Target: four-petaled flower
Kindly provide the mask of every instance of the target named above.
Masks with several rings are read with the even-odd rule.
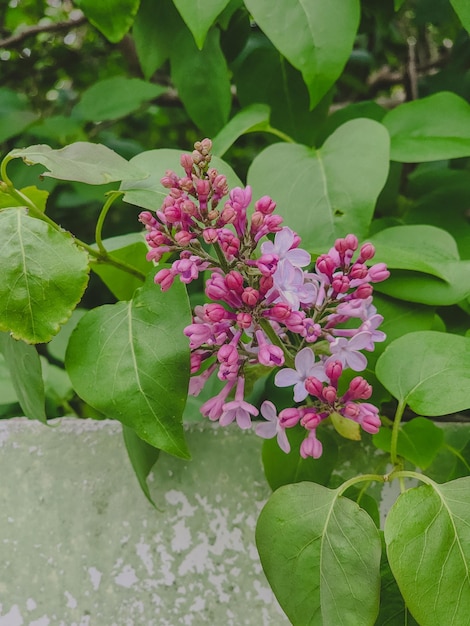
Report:
[[[280,370],[275,377],[275,385],[281,387],[294,386],[294,398],[295,402],[301,402],[309,395],[305,386],[305,382],[308,377],[313,376],[323,382],[328,380],[322,363],[315,363],[315,356],[311,348],[307,347],[299,351],[295,358],[295,369],[287,368]]]
[[[261,422],[256,424],[255,431],[257,435],[263,438],[270,439],[277,435],[277,441],[280,448],[286,453],[290,453],[290,445],[285,430],[280,423],[280,421],[273,403],[269,401],[264,401],[260,408],[261,413],[268,422]]]

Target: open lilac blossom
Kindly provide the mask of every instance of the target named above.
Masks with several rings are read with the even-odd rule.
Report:
[[[281,424],[274,405],[271,401],[264,401],[260,408],[261,413],[268,422],[261,422],[256,424],[255,429],[256,434],[261,437],[266,439],[270,439],[276,436],[279,447],[286,453],[290,453],[290,445],[284,428]]]
[[[348,367],[355,371],[361,371],[365,369],[367,365],[367,359],[359,350],[366,348],[370,343],[372,335],[368,332],[360,332],[349,340],[343,337],[336,337],[330,344],[330,350],[332,355],[328,360],[332,359],[340,361],[344,368]]]
[[[238,380],[237,387],[235,394],[235,399],[223,405],[223,412],[219,420],[220,426],[225,426],[231,423],[235,420],[240,428],[245,430],[251,428],[251,416],[257,416],[259,412],[258,409],[244,400],[244,378],[240,377]]]
[[[306,267],[311,261],[311,256],[307,251],[294,247],[297,235],[289,227],[284,227],[274,236],[274,242],[269,241],[265,242],[261,245],[261,251],[263,255],[271,254],[278,257],[279,261],[286,259],[293,267]]]
[[[305,386],[305,382],[308,377],[313,376],[322,381],[326,379],[323,363],[315,363],[315,356],[311,348],[307,347],[297,353],[295,360],[295,369],[289,368],[284,368],[277,373],[274,381],[276,386],[281,387],[294,386],[294,398],[295,402],[301,402],[308,396],[308,392]]]
[[[311,283],[305,282],[304,273],[300,268],[293,266],[287,259],[279,262],[276,270],[273,275],[273,287],[271,293],[277,295],[273,301],[275,302],[284,302],[290,305],[293,310],[298,310],[301,304],[310,304],[314,301],[316,292],[315,286]]]

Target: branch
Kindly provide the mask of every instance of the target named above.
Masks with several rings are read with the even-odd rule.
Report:
[[[13,47],[21,43],[26,39],[37,34],[47,32],[55,32],[63,30],[69,30],[77,27],[83,24],[87,21],[86,17],[84,15],[76,19],[71,19],[67,21],[63,21],[50,24],[39,24],[24,29],[16,34],[10,36],[0,41],[0,48]]]

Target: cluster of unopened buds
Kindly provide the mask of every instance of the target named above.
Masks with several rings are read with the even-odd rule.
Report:
[[[146,238],[150,248],[147,258],[159,262],[164,255],[178,257],[170,266],[158,271],[154,280],[165,292],[177,277],[187,285],[204,273],[207,304],[195,307],[193,321],[185,330],[191,349],[190,394],[198,395],[210,377],[217,376],[223,385],[220,392],[201,406],[202,415],[224,426],[236,421],[240,428],[249,429],[259,410],[245,399],[245,379],[249,367],[256,364],[275,369],[274,384],[278,387],[293,387],[293,406],[279,412],[271,401],[265,400],[259,408],[264,420],[255,422],[256,433],[265,438],[276,437],[283,452],[291,451],[285,429],[300,425],[307,431],[300,448],[300,456],[319,458],[322,453],[322,445],[316,435],[318,426],[332,415],[351,420],[370,433],[376,433],[380,425],[378,409],[367,401],[373,390],[362,376],[353,377],[346,391],[338,392],[338,382],[343,371],[348,368],[358,373],[366,368],[367,360],[362,351],[373,351],[375,342],[382,342],[386,337],[378,328],[383,320],[372,303],[373,283],[385,280],[390,275],[384,263],[370,264],[376,250],[369,242],[359,247],[357,238],[351,234],[337,240],[329,252],[318,257],[313,267],[310,254],[299,247],[300,237],[282,223],[282,218],[274,213],[277,204],[266,195],[256,201],[249,217],[248,210],[252,200],[250,187],[229,190],[226,177],[210,166],[212,145],[209,138],[195,144],[193,154],[182,154],[183,177],[168,170],[161,183],[170,191],[156,214],[144,211],[139,218],[147,230]]]

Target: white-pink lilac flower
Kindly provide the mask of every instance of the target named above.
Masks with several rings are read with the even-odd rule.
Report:
[[[330,351],[332,356],[328,357],[327,362],[331,360],[339,360],[342,364],[344,368],[348,367],[355,371],[361,371],[365,369],[367,365],[367,359],[359,350],[365,349],[370,343],[372,334],[368,332],[360,332],[349,340],[343,337],[336,337],[330,344]]]
[[[297,234],[288,227],[284,227],[279,231],[277,232],[274,238],[274,242],[269,241],[265,242],[261,245],[261,251],[263,255],[274,255],[278,257],[279,261],[286,259],[288,261],[295,267],[304,267],[310,264],[311,260],[311,255],[305,250],[293,247],[297,241]]]
[[[271,295],[275,297],[271,302],[285,302],[294,310],[299,310],[301,303],[307,305],[314,302],[316,294],[316,288],[311,282],[305,282],[303,270],[298,267],[294,267],[287,259],[279,262],[276,270],[272,276],[273,282],[273,286],[266,296],[269,301]]]
[[[270,439],[276,436],[279,447],[286,453],[290,453],[290,445],[284,428],[281,424],[274,405],[271,401],[264,401],[260,408],[261,413],[268,422],[261,422],[256,424],[255,429],[256,434],[261,437],[266,439]]]
[[[313,376],[323,382],[327,380],[323,364],[321,362],[315,363],[315,355],[311,348],[307,347],[299,351],[295,358],[295,369],[289,368],[285,368],[276,373],[274,382],[276,386],[281,387],[294,386],[294,398],[295,402],[301,402],[308,396],[308,392],[305,386],[305,382],[308,377]]]
[[[223,412],[219,420],[219,424],[222,426],[226,426],[235,420],[240,428],[244,430],[251,428],[251,416],[257,416],[259,412],[257,408],[244,400],[244,387],[245,381],[243,377],[239,377],[235,394],[235,399],[223,405]]]

